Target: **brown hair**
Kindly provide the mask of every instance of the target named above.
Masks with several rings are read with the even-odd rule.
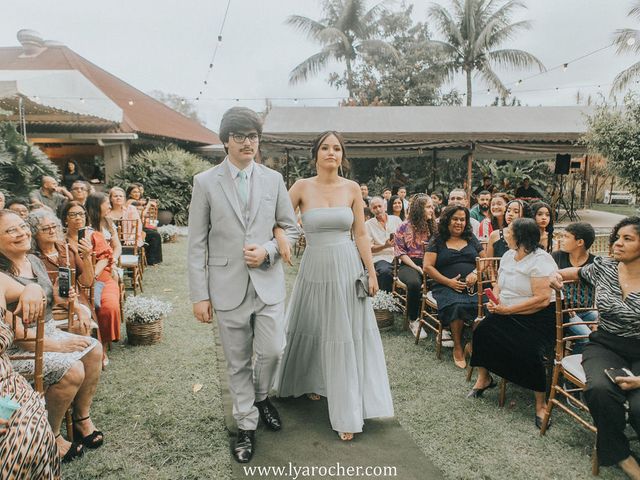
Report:
[[[343,138],[341,134],[335,131],[325,131],[315,138],[312,144],[311,149],[311,162],[314,167],[316,166],[318,152],[320,147],[325,140],[331,135],[335,136],[339,143],[342,149],[342,161],[341,165],[342,167],[343,173],[348,174],[350,168],[350,164],[347,158],[345,143]]]

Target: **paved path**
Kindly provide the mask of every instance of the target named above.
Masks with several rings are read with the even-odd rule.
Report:
[[[623,215],[595,210],[585,209],[583,210],[578,210],[577,213],[581,221],[589,223],[596,229],[611,229],[617,222],[626,217]],[[560,227],[564,226],[572,222],[567,218],[562,218],[562,214],[561,216],[562,220],[556,224]]]
[[[297,478],[355,478],[347,470],[350,466],[363,469],[360,477],[365,477],[365,468],[391,468],[386,475],[376,475],[376,478],[393,478],[407,480],[438,480],[444,478],[441,471],[429,460],[395,419],[365,420],[364,433],[356,435],[352,442],[342,442],[330,427],[326,399],[312,401],[303,397],[296,399],[278,399],[273,401],[281,414],[284,428],[278,432],[270,431],[260,424],[256,433],[256,452],[250,464],[241,465],[232,460],[232,475],[234,479],[262,478],[277,479],[296,478],[296,472],[300,472]],[[222,396],[225,413],[225,422],[230,433],[230,443],[235,439],[236,426],[231,414],[231,401],[228,389],[224,358],[218,335],[216,335],[216,349],[222,387]],[[247,467],[284,467],[284,475],[261,475],[256,471],[248,473]],[[303,476],[299,468],[312,467],[326,467],[328,472],[317,471],[316,475]],[[329,476],[331,466],[339,475]],[[368,473],[376,473],[375,469]]]

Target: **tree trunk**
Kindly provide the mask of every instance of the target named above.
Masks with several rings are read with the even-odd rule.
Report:
[[[465,70],[466,74],[467,92],[467,96],[466,94],[467,99],[466,104],[467,106],[471,106],[472,102],[472,91],[471,74],[471,70]]]
[[[351,65],[351,59],[347,56],[345,59],[346,63],[347,85],[350,100],[352,97],[355,101],[355,98],[353,92],[353,75]]]

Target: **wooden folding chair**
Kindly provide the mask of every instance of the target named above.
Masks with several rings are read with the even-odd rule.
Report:
[[[429,278],[427,274],[423,272],[422,293],[419,322],[419,327],[415,341],[418,345],[421,331],[423,328],[428,332],[430,331],[435,334],[436,348],[436,355],[437,359],[441,360],[442,342],[442,337],[443,327],[437,315],[438,310],[436,301],[431,290],[433,284],[433,280]]]
[[[137,234],[140,220],[136,219],[130,220],[121,219],[116,221],[118,236],[123,248],[123,254],[119,256],[118,266],[124,270],[130,277],[131,281],[131,286],[136,296],[138,288],[143,293],[142,280],[142,270],[140,266],[140,260],[139,249],[137,239]],[[124,254],[125,248],[129,253]]]
[[[583,427],[596,434],[596,428],[592,423],[588,408],[575,394],[584,390],[586,386],[586,376],[582,366],[582,354],[572,354],[572,348],[576,340],[585,339],[587,335],[573,335],[569,330],[569,326],[582,325],[594,326],[598,322],[568,322],[569,317],[582,312],[597,310],[595,303],[595,288],[588,283],[571,281],[564,283],[562,292],[556,291],[556,336],[554,365],[549,398],[540,433],[544,435],[548,428],[553,408],[557,407],[566,413]],[[592,457],[592,474],[597,475],[599,470],[596,447],[594,445]],[[569,400],[578,410],[571,409],[564,402]],[[565,382],[570,382],[574,387],[569,389]]]
[[[407,307],[408,293],[406,285],[399,279],[398,274],[400,263],[400,259],[396,256],[393,261],[393,273],[392,294],[403,314],[404,319],[403,326],[405,330],[409,329],[408,311]]]
[[[35,346],[33,352],[25,352],[19,355],[10,355],[9,360],[30,360],[34,361],[34,373],[31,375],[25,375],[26,379],[33,384],[34,390],[44,395],[44,376],[43,372],[44,356],[44,340],[45,322],[46,300],[43,299],[43,307],[41,315],[38,318],[35,326],[36,330],[36,334],[34,338],[27,338],[28,328],[23,328],[24,335],[21,337],[17,335],[17,324],[19,320],[22,323],[18,316],[10,312],[6,311],[6,323],[10,325],[14,332],[14,342],[20,342],[31,343]]]
[[[484,319],[484,312],[483,293],[486,288],[492,288],[497,282],[499,265],[501,257],[476,257],[476,264],[477,279],[478,307],[477,316],[474,325],[474,329],[478,322]],[[465,358],[467,361],[467,381],[471,380],[474,370],[469,361],[472,353],[472,344],[470,341],[465,347]]]
[[[304,233],[301,233],[295,245],[294,246],[294,254],[297,258],[303,252],[306,247],[306,239]]]

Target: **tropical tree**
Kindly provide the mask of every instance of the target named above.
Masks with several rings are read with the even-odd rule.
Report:
[[[543,63],[531,53],[519,49],[500,48],[503,43],[511,39],[520,31],[531,28],[531,22],[526,20],[514,22],[510,19],[517,8],[526,8],[524,2],[517,0],[510,0],[501,6],[497,5],[497,0],[452,0],[453,8],[452,13],[439,4],[432,4],[429,9],[429,16],[445,39],[441,41],[432,40],[430,44],[439,49],[448,57],[444,65],[449,80],[459,71],[466,76],[466,88],[467,106],[472,105],[472,74],[478,76],[491,88],[496,90],[500,96],[508,96],[509,91],[495,72],[494,67],[520,69],[536,67],[541,71],[545,70]]]
[[[441,55],[428,45],[429,35],[428,24],[421,22],[413,22],[413,6],[402,2],[397,11],[386,11],[381,13],[378,19],[379,38],[393,46],[399,54],[398,58],[364,56],[354,70],[351,78],[353,91],[352,101],[357,105],[460,105],[463,99],[456,89],[446,93],[441,92],[440,88],[445,78],[445,71],[440,66],[444,59]],[[339,88],[347,85],[347,75],[334,73],[329,76],[329,83]]]
[[[614,32],[614,43],[617,47],[616,52],[620,54],[629,52],[638,54],[640,51],[640,30],[628,28],[624,29],[619,29]],[[637,62],[621,72],[615,77],[611,92],[622,91],[632,80],[640,75],[640,62]],[[636,0],[633,6],[626,16],[640,20],[640,1]]]
[[[311,76],[318,74],[331,60],[344,61],[346,69],[347,80],[346,85],[350,98],[354,94],[353,71],[354,65],[362,55],[398,57],[397,52],[391,45],[377,37],[378,31],[377,18],[385,9],[385,0],[366,10],[366,0],[325,0],[323,5],[324,19],[317,21],[301,15],[292,15],[287,18],[286,23],[306,34],[308,38],[322,45],[322,49],[299,64],[290,72],[289,83],[294,84],[307,80]]]

